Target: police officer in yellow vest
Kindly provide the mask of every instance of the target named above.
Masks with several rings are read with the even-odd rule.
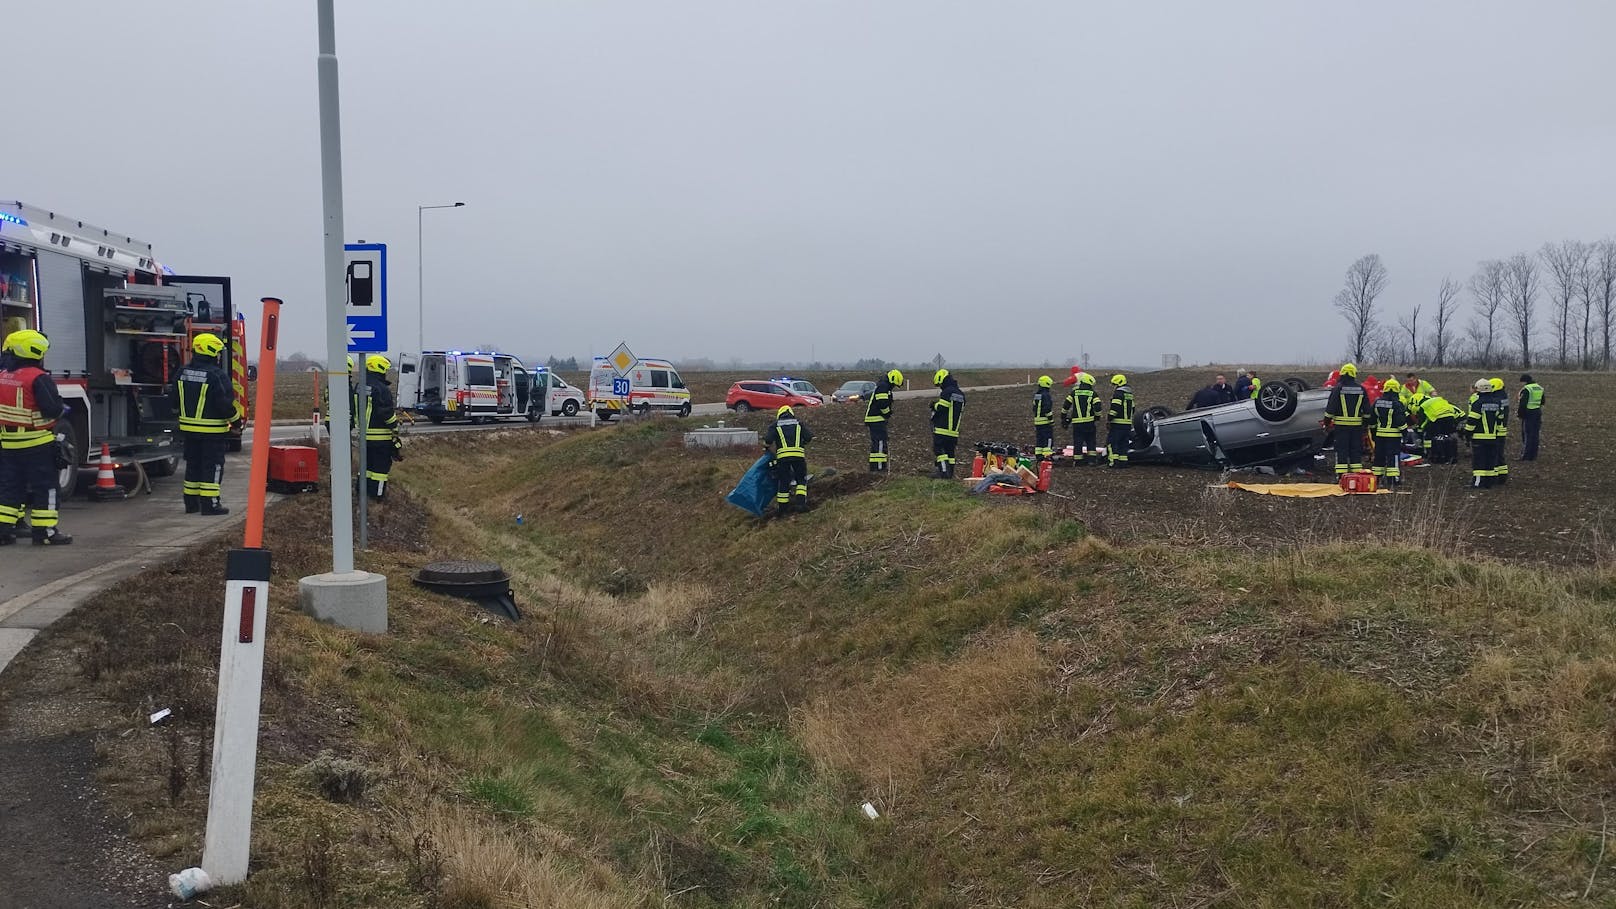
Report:
[[[905,382],[902,372],[894,368],[879,379],[867,403],[865,424],[870,436],[869,467],[870,472],[886,472],[888,468],[888,424],[893,412],[893,397],[897,389]]]
[[[1034,395],[1033,421],[1035,432],[1035,457],[1040,461],[1052,460],[1054,451],[1054,430],[1055,416],[1052,392],[1053,381],[1051,376],[1045,375],[1038,378],[1038,389]]]
[[[185,471],[183,488],[185,512],[208,515],[227,515],[230,510],[221,505],[221,483],[230,429],[235,410],[230,379],[223,367],[224,342],[216,335],[204,332],[192,340],[193,358],[180,372],[176,381],[177,405],[180,435],[184,442]]]
[[[59,531],[57,450],[54,425],[66,408],[48,374],[41,368],[50,341],[39,331],[28,329],[13,332],[6,340],[9,367],[0,371],[0,546],[15,543],[14,530],[23,510],[18,503],[29,509],[33,542],[37,545],[70,545],[72,537]]]
[[[368,412],[358,424],[364,426],[365,464],[365,489],[371,500],[383,500],[392,463],[396,460],[403,460],[401,441],[398,434],[398,416],[387,376],[391,368],[390,359],[379,354],[370,354],[365,359],[366,373],[363,379],[368,388]],[[358,414],[361,402],[356,393],[353,411]]]
[[[1091,456],[1095,464],[1100,463],[1096,434],[1096,427],[1098,412],[1098,398],[1094,389],[1095,381],[1093,376],[1086,372],[1080,372],[1071,392],[1066,395],[1062,409],[1062,423],[1072,428],[1074,462],[1080,465],[1090,463]]]
[[[1332,389],[1326,405],[1325,414],[1334,427],[1335,473],[1338,477],[1348,472],[1360,472],[1364,469],[1363,458],[1363,431],[1367,408],[1367,396],[1357,377],[1358,369],[1354,363],[1345,363],[1339,368],[1337,385]]]
[[[776,417],[764,430],[764,444],[773,454],[777,488],[776,495],[777,515],[783,517],[793,510],[806,512],[808,508],[806,446],[812,439],[812,433],[807,426],[798,420],[790,406],[783,406],[778,409]]]
[[[1546,398],[1544,387],[1534,381],[1532,374],[1522,374],[1519,379],[1523,384],[1519,393],[1517,416],[1521,419],[1523,440],[1521,459],[1526,462],[1536,460],[1538,452],[1542,413]]]

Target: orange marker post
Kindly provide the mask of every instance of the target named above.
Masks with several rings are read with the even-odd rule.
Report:
[[[202,867],[216,885],[238,883],[246,878],[249,853],[271,560],[269,551],[262,548],[279,318],[280,299],[262,298],[264,310],[244,546],[227,554],[226,584],[211,783]]]

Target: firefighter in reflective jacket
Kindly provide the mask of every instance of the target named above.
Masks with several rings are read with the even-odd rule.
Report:
[[[396,460],[403,460],[402,444],[398,434],[398,419],[394,399],[387,377],[391,364],[389,359],[379,354],[371,354],[365,358],[366,373],[363,380],[368,388],[368,412],[359,425],[363,425],[366,461],[365,480],[365,492],[372,500],[383,500],[392,463]],[[359,413],[360,401],[356,394],[354,412]]]
[[[1525,461],[1536,460],[1538,452],[1542,414],[1546,396],[1544,388],[1534,380],[1531,374],[1522,374],[1519,380],[1523,383],[1519,393],[1517,415],[1521,420],[1523,431],[1523,444],[1521,459]]]
[[[951,479],[954,475],[955,455],[959,439],[961,422],[966,398],[957,381],[946,369],[938,369],[934,375],[934,385],[940,389],[938,400],[934,401],[931,418],[936,469],[933,477],[941,479]]]
[[[10,366],[0,371],[0,546],[15,543],[14,530],[23,510],[18,503],[29,509],[33,542],[37,545],[65,545],[73,539],[58,528],[58,468],[54,425],[66,408],[47,372],[41,366],[50,343],[39,331],[26,329],[12,333],[6,340]]]
[[[25,499],[19,491],[15,499],[0,503],[0,516],[13,512],[15,516],[9,527],[0,522],[0,534],[9,538],[16,535],[24,529],[20,522],[27,508]],[[13,342],[23,338],[22,331],[14,332],[0,338],[0,372],[17,367],[17,363],[11,349]],[[7,545],[15,540],[0,540],[0,545]],[[5,457],[3,449],[0,449],[0,460]]]
[[[1113,388],[1108,409],[1108,440],[1107,444],[1108,466],[1112,468],[1124,468],[1129,466],[1129,452],[1134,412],[1134,397],[1125,375],[1116,373],[1109,379]]]
[[[1508,396],[1502,378],[1494,377],[1489,380],[1489,393],[1500,406],[1502,417],[1498,425],[1496,443],[1494,450],[1494,475],[1495,485],[1503,485],[1507,482],[1509,471],[1507,452],[1508,430]]]
[[[203,332],[192,340],[193,358],[179,373],[176,383],[179,430],[184,442],[185,473],[183,487],[185,512],[221,516],[230,512],[220,502],[223,470],[234,408],[231,381],[223,366],[224,342],[214,334]]]
[[[764,429],[765,444],[772,454],[777,487],[776,497],[777,515],[783,517],[793,510],[806,512],[808,508],[806,446],[812,439],[812,431],[796,417],[790,405],[778,408],[776,419]]]
[[[888,467],[888,424],[893,412],[893,396],[897,388],[902,386],[904,379],[900,370],[892,369],[880,378],[867,403],[865,423],[870,435],[869,468],[871,472],[886,472]]]
[[[1416,427],[1421,433],[1425,455],[1428,461],[1433,464],[1453,463],[1457,461],[1457,442],[1455,435],[1459,427],[1459,420],[1466,412],[1439,396],[1429,396],[1420,401],[1414,416]]]
[[[1033,406],[1033,421],[1035,432],[1035,457],[1040,461],[1052,460],[1054,451],[1054,430],[1055,416],[1052,392],[1053,382],[1052,377],[1045,375],[1038,378],[1038,391],[1034,393]]]
[[[1495,396],[1489,379],[1477,379],[1463,428],[1471,442],[1473,488],[1484,489],[1498,484],[1496,450],[1499,445],[1499,430],[1507,413],[1507,406]]]
[[[1403,435],[1408,423],[1408,411],[1401,399],[1402,387],[1396,380],[1387,379],[1383,387],[1383,392],[1372,409],[1374,456],[1372,473],[1393,487],[1401,484],[1400,457]]]
[[[1357,378],[1357,366],[1346,362],[1338,371],[1339,378],[1328,399],[1325,414],[1334,427],[1335,473],[1338,477],[1350,471],[1359,472],[1363,471],[1363,435],[1367,397]]]
[[[1084,372],[1079,374],[1075,385],[1065,398],[1062,409],[1062,424],[1071,427],[1074,461],[1080,465],[1090,463],[1099,463],[1096,430],[1098,411],[1098,397],[1094,389],[1095,380],[1091,374]]]

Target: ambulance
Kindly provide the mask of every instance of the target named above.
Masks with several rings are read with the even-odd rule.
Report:
[[[531,374],[519,358],[497,351],[423,351],[419,356],[404,354],[399,356],[398,403],[399,408],[438,424],[448,421],[491,422],[509,417],[522,417],[528,413],[532,385]]]
[[[544,416],[556,416],[573,417],[587,407],[587,398],[582,390],[569,384],[559,375],[544,366],[533,370],[532,386],[527,413],[528,421],[537,422]]]
[[[674,413],[682,417],[690,415],[692,406],[690,392],[670,361],[658,359],[640,359],[627,371],[626,395],[618,394],[613,381],[620,377],[606,357],[595,357],[591,371],[588,404],[600,419],[607,420],[624,412],[648,414],[654,411]]]

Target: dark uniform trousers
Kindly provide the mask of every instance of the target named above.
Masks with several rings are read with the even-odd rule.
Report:
[[[29,511],[30,522],[37,531],[58,525],[58,471],[55,461],[55,443],[26,448],[0,450],[0,533],[11,534],[25,511]]]
[[[221,486],[227,446],[227,434],[183,433],[185,466],[183,492],[188,504],[195,503],[198,498],[206,501],[209,506],[215,505],[221,496]]]
[[[1456,418],[1449,416],[1427,422],[1424,432],[1424,446],[1428,462],[1435,464],[1446,464],[1455,463],[1458,459],[1458,441],[1455,435],[1457,428]]]
[[[1360,426],[1337,426],[1335,430],[1335,473],[1339,475],[1352,471],[1363,471],[1364,449],[1363,439],[1364,427]]]
[[[1074,452],[1074,460],[1081,464],[1088,461],[1091,453],[1097,451],[1095,421],[1075,422],[1071,426]]]
[[[1523,435],[1523,446],[1521,459],[1527,461],[1537,460],[1542,417],[1541,410],[1528,410],[1522,419]]]
[[[1502,443],[1496,439],[1473,439],[1471,447],[1472,451],[1472,463],[1473,485],[1477,488],[1489,488],[1495,485],[1496,473],[1500,460],[1499,454]]]
[[[1053,451],[1054,429],[1053,423],[1035,425],[1035,452],[1041,461],[1051,457]]]
[[[776,503],[782,511],[793,505],[799,510],[806,511],[808,491],[806,458],[802,456],[776,457],[774,464],[776,483]]]
[[[366,467],[365,481],[367,494],[373,499],[379,500],[384,498],[386,485],[395,456],[395,444],[391,441],[378,441],[365,441]]]
[[[1374,438],[1374,458],[1371,472],[1377,476],[1400,481],[1401,475],[1399,456],[1402,446],[1401,436],[1385,436],[1377,434]]]
[[[938,476],[944,478],[952,478],[956,460],[955,455],[959,439],[957,435],[950,435],[934,432],[933,437],[935,462]]]
[[[869,469],[874,472],[886,472],[888,465],[888,427],[885,421],[866,423],[870,437]]]

